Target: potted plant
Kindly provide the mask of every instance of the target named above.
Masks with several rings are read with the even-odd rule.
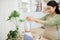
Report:
[[[18,19],[20,15],[18,11],[14,10],[15,11],[12,11],[10,16],[8,17],[8,21],[9,20],[14,23],[14,24],[16,28],[14,31],[12,30],[11,29],[7,35],[7,39],[5,40],[17,40],[18,36],[18,31],[19,29],[17,23],[17,17]],[[23,22],[24,20],[23,19],[19,19],[18,21]],[[15,24],[13,21],[11,20],[15,20]],[[20,40],[20,39],[19,38],[19,40]]]

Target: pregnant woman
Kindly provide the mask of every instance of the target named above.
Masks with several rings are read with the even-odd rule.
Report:
[[[48,38],[50,40],[54,40],[58,39],[58,29],[60,26],[60,12],[58,3],[55,1],[49,1],[47,4],[47,10],[49,13],[47,15],[40,19],[38,19],[27,16],[26,19],[31,22],[36,22],[44,25],[45,28],[44,37]]]

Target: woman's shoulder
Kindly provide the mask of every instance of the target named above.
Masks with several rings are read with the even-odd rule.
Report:
[[[60,14],[56,14],[54,17],[54,18],[59,19],[60,19]]]
[[[60,17],[60,14],[56,14],[55,17]]]

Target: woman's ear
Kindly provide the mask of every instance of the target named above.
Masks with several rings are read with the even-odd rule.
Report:
[[[56,6],[53,8],[56,9]]]

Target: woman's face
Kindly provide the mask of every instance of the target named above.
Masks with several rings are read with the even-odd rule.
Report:
[[[56,13],[55,12],[56,7],[48,6],[47,5],[47,10],[49,13],[50,14]]]

